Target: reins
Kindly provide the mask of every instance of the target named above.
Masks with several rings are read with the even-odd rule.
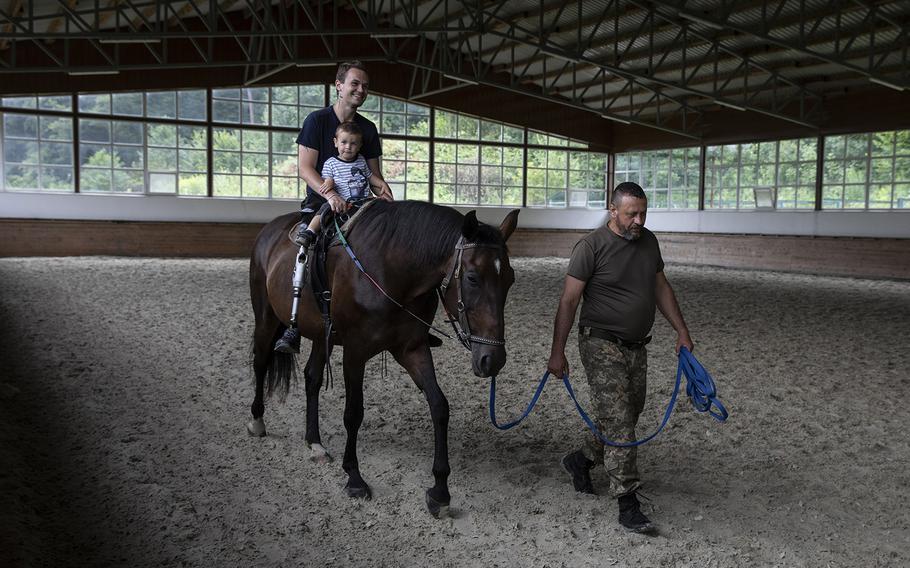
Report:
[[[335,225],[339,241],[358,269],[373,285],[382,294],[391,302],[415,319],[419,321],[429,328],[449,338],[452,338],[448,334],[422,319],[407,308],[386,292],[384,288],[368,273],[361,262],[357,257],[347,240],[339,224],[334,220]]]
[[[653,433],[641,439],[630,442],[617,442],[609,439],[599,431],[593,421],[578,401],[567,373],[561,379],[581,418],[598,439],[606,445],[616,447],[633,447],[646,443],[658,435],[667,424],[677,400],[682,378],[685,375],[687,382],[686,391],[694,408],[699,412],[707,412],[719,422],[724,422],[728,416],[727,410],[717,398],[716,386],[708,371],[702,366],[687,348],[683,347],[680,350],[674,388],[660,425]],[[551,372],[545,371],[530,402],[520,417],[505,424],[499,424],[496,419],[495,406],[496,395],[495,376],[491,378],[489,405],[491,423],[498,429],[507,430],[521,423],[530,413],[538,401]],[[717,407],[717,412],[713,411],[711,407]]]
[[[470,350],[470,343],[474,342],[492,345],[505,345],[503,341],[471,335],[465,306],[462,300],[460,280],[461,276],[461,260],[464,249],[486,247],[498,249],[498,245],[491,245],[465,242],[465,237],[461,236],[455,246],[456,251],[452,269],[448,273],[440,286],[436,289],[449,322],[451,323],[458,339],[466,349]],[[358,269],[372,284],[379,292],[395,305],[428,328],[450,339],[452,336],[418,316],[389,294],[367,271],[351,247],[337,221],[334,221],[339,241]],[[458,293],[458,307],[459,321],[452,318],[445,304],[444,295],[450,283],[455,279],[459,280]]]

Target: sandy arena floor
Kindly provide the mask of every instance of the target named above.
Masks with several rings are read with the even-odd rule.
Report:
[[[502,434],[487,419],[488,381],[474,378],[467,355],[452,341],[435,351],[438,374],[451,405],[450,444],[453,519],[434,521],[425,510],[422,493],[431,483],[432,434],[427,404],[403,371],[392,363],[384,378],[377,358],[367,367],[366,416],[358,444],[362,470],[375,495],[370,502],[351,501],[343,494],[343,389],[339,383],[322,397],[323,440],[337,461],[321,466],[310,462],[304,440],[304,399],[301,385],[284,404],[267,400],[268,438],[251,439],[244,429],[253,392],[247,359],[253,320],[248,300],[246,261],[101,258],[0,259],[0,566],[506,566],[749,566],[910,566],[910,411],[910,282],[875,281],[675,266],[666,268],[697,344],[696,354],[714,376],[731,417],[724,425],[696,412],[683,398],[665,432],[639,452],[649,514],[660,527],[659,537],[630,536],[617,526],[615,501],[576,494],[557,460],[581,441],[583,427],[559,381],[549,384],[536,411],[522,426]],[[499,418],[504,421],[523,410],[545,365],[565,259],[514,259],[517,276],[507,310],[509,361],[499,379]],[[659,316],[650,350],[650,393],[641,433],[657,425],[670,393],[675,369],[672,329]],[[573,337],[570,355],[576,387],[586,404],[587,392]],[[595,484],[604,485],[603,469],[596,469]]]

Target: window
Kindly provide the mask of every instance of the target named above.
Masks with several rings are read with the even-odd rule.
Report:
[[[493,146],[481,146],[481,154],[479,198],[479,205],[506,206],[521,206],[522,200],[523,168],[523,148],[495,145]]]
[[[0,191],[73,191],[119,193],[285,199],[300,199],[304,186],[298,176],[296,136],[307,114],[328,104],[329,87],[322,84],[137,92],[87,93],[0,98]],[[607,155],[591,152],[582,141],[373,93],[360,110],[381,130],[383,149],[382,171],[398,199],[430,200],[451,205],[602,208],[606,206]],[[811,211],[815,206],[819,153],[817,137],[705,147],[705,206],[709,209],[753,210],[760,194],[764,208]],[[863,210],[910,209],[910,130],[834,135],[824,138],[822,208]],[[634,181],[645,189],[651,209],[692,210],[699,206],[700,148],[687,148],[617,154],[613,182]]]
[[[306,187],[305,183],[301,182],[298,176],[296,133],[284,131],[274,131],[270,133],[271,139],[271,197],[283,199],[301,199]]]
[[[705,209],[736,209],[739,202],[739,182],[740,166],[739,145],[712,146],[706,148],[705,169]]]
[[[705,208],[755,209],[755,190],[761,188],[765,194],[770,190],[778,209],[813,209],[815,202],[816,167],[817,159],[817,139],[807,138],[710,147],[706,148],[706,165]]]
[[[306,117],[310,112],[325,107],[326,87],[322,85],[303,85],[299,86],[283,86],[271,87],[270,91],[271,99],[271,120],[270,124],[274,126],[300,129]]]
[[[144,125],[139,122],[118,121],[95,119],[79,119],[80,155],[80,192],[125,193],[143,193],[145,188],[144,171]]]
[[[206,90],[187,90],[185,91],[127,92],[115,93],[81,93],[78,97],[78,108],[81,113],[111,115],[129,117],[142,117],[199,121],[206,121]]]
[[[513,144],[524,144],[524,132],[523,128],[506,124],[484,120],[478,117],[441,109],[434,109],[435,123],[435,137],[474,141],[481,140],[487,142],[503,142]]]
[[[383,156],[381,162],[383,176],[389,184],[396,199],[405,199],[429,201],[429,183],[430,161],[429,156],[430,142],[408,139],[388,139],[383,142]]]
[[[72,108],[72,97],[69,95],[60,95],[58,96],[18,97],[8,97],[0,98],[0,106],[9,108],[30,109],[50,110],[55,111],[70,111]]]
[[[298,177],[296,135],[307,114],[326,105],[328,86],[320,84],[138,92],[81,93],[66,95],[0,98],[0,109],[7,112],[0,122],[0,173],[3,177],[2,189],[30,191],[49,189],[103,193],[134,193],[251,198],[299,199],[303,191]],[[383,137],[383,173],[398,199],[434,200],[443,203],[485,206],[520,206],[526,199],[522,192],[530,172],[533,204],[546,207],[604,207],[606,156],[587,152],[584,143],[535,130],[529,137],[524,128],[375,94],[361,108],[361,113],[375,121]],[[528,143],[534,144],[535,162],[525,168]],[[74,142],[78,144],[79,155],[73,155]]]
[[[430,137],[430,107],[383,96],[371,94],[359,110],[361,114],[375,123],[380,133],[384,135],[389,134],[407,136]]]
[[[529,129],[527,139],[529,145],[556,147],[561,149],[529,147],[527,151],[527,205],[533,207],[543,207],[564,208],[569,206],[600,208],[605,201],[606,189],[606,155],[567,150],[571,148],[584,149],[588,145],[567,138]]]
[[[217,128],[213,132],[213,195],[221,197],[300,199],[306,185],[298,179],[296,139],[296,132]]]
[[[215,89],[212,93],[212,104],[213,120],[217,122],[264,125],[269,124],[270,115],[269,110],[269,87],[246,87],[231,89]]]
[[[777,192],[776,205],[777,209],[814,209],[815,203],[817,172],[818,144],[816,137],[804,139],[783,140],[778,143],[778,148],[776,188]]]
[[[910,130],[866,133],[825,137],[825,159],[823,180],[822,205],[823,209],[910,209]]]
[[[213,131],[213,195],[220,197],[255,197],[264,198],[269,196],[269,132],[245,129],[230,129],[218,128]]]
[[[607,177],[607,155],[601,154],[572,151],[569,155],[569,207],[583,207],[599,209],[604,209],[606,203]]]
[[[299,129],[309,113],[325,106],[326,85],[290,85],[292,86],[254,87],[215,89],[212,92],[212,105],[213,121],[222,123],[284,127]]]
[[[32,190],[73,191],[73,144],[72,119],[64,117],[6,113],[1,115],[4,171],[3,187],[8,190]],[[4,105],[10,99],[4,99]]]
[[[435,162],[434,173],[435,185],[434,202],[448,204],[470,204],[475,205],[479,203],[479,168],[480,146],[475,144],[436,143],[434,148]]]
[[[207,159],[206,150],[208,143],[206,128],[186,125],[148,124],[147,129],[149,193],[178,193],[182,195],[203,196],[207,194]]]
[[[533,207],[553,207],[562,208],[567,206],[566,195],[568,184],[568,152],[563,150],[553,150],[533,148],[529,148],[527,152],[527,205]]]
[[[694,209],[698,207],[699,172],[700,168],[699,162],[700,152],[699,148],[676,148],[676,149],[618,154],[615,159],[614,183],[618,184],[627,181],[639,184],[644,190],[648,198],[649,209],[660,209],[671,210]]]

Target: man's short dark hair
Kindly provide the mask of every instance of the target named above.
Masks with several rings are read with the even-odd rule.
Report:
[[[336,129],[335,136],[337,137],[339,133],[347,133],[347,134],[363,136],[362,130],[358,124],[352,121],[347,121],[340,123]]]
[[[633,182],[623,182],[616,186],[613,191],[611,203],[618,208],[622,200],[623,196],[630,196],[639,199],[648,199],[642,188],[637,184]]]
[[[340,64],[337,70],[336,77],[337,82],[345,83],[347,72],[352,68],[361,70],[366,73],[366,70],[363,64],[360,60],[351,60],[353,61],[344,62]]]

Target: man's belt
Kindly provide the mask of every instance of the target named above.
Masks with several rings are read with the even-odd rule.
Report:
[[[587,326],[579,325],[579,334],[589,336],[609,341],[629,349],[640,349],[649,343],[652,339],[650,335],[640,341],[630,341],[624,340],[605,330]]]

